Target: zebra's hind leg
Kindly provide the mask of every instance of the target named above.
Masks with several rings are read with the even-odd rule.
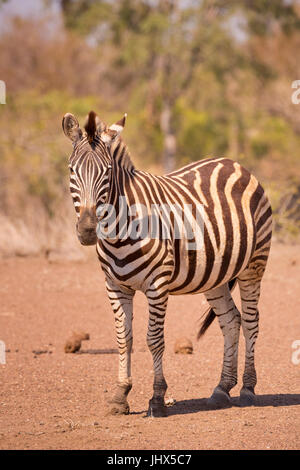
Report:
[[[127,401],[127,397],[132,387],[131,368],[132,334],[132,325],[133,301],[134,291],[128,293],[120,290],[120,287],[108,282],[107,281],[106,286],[109,298],[114,314],[116,332],[119,351],[119,374],[117,386],[114,396],[109,402],[110,404],[110,414],[129,414],[129,405]]]
[[[222,372],[219,384],[218,384],[208,402],[209,405],[215,408],[222,408],[231,405],[229,391],[236,385],[237,381],[238,348],[241,318],[240,314],[232,298],[228,284],[219,287],[206,292],[205,297],[218,318],[219,324],[223,334],[224,340],[224,351]]]
[[[242,316],[242,327],[245,340],[245,367],[243,377],[243,386],[240,392],[240,404],[243,406],[255,405],[255,394],[254,389],[256,385],[257,381],[254,358],[254,352],[256,340],[258,336],[259,324],[259,314],[257,306],[259,300],[260,292],[261,276],[257,276],[256,270],[254,265],[250,263],[249,267],[238,277],[241,298]]]
[[[152,285],[152,288],[147,290],[146,294],[147,296],[149,307],[149,319],[147,337],[147,343],[153,359],[154,374],[153,395],[150,401],[147,416],[150,417],[164,417],[167,413],[167,409],[164,403],[164,398],[167,388],[167,384],[163,372],[162,358],[165,346],[164,337],[164,324],[168,298],[168,290],[164,287],[160,288]]]

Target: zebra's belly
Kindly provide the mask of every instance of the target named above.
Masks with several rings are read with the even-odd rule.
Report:
[[[194,250],[188,250],[183,246],[180,247],[180,256],[177,256],[175,251],[174,264],[174,272],[169,287],[169,291],[171,295],[176,295],[198,293],[204,292],[218,286],[224,284],[244,270],[250,260],[252,253],[246,243],[244,248],[240,246],[232,246],[220,247],[220,249],[215,251],[209,251],[203,245],[202,249]]]

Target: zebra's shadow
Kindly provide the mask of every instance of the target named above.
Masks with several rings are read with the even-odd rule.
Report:
[[[119,354],[119,353],[118,349],[115,349],[110,348],[106,349],[88,349],[76,351],[75,355],[76,354],[90,354],[94,355],[103,354]]]
[[[202,398],[200,399],[196,399],[184,400],[176,402],[172,407],[168,407],[168,416],[180,414],[184,414],[195,413],[199,412],[204,411],[216,410],[216,408],[208,403],[208,398]],[[256,400],[255,407],[266,407],[271,406],[275,407],[284,406],[291,406],[300,405],[300,394],[267,394],[265,395],[256,395]],[[240,404],[239,396],[231,397],[231,404],[223,407],[217,409],[222,409],[236,407],[245,407]]]

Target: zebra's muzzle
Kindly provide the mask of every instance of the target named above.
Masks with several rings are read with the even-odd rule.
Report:
[[[76,226],[77,236],[81,244],[85,246],[94,245],[97,243],[97,236],[96,232],[97,222],[95,211],[91,209],[86,209],[82,211],[79,219]]]

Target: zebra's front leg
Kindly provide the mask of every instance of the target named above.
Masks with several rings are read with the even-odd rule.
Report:
[[[164,324],[168,298],[168,290],[165,288],[153,287],[146,291],[146,293],[149,305],[149,319],[147,337],[147,344],[152,355],[153,360],[154,374],[153,395],[149,402],[149,406],[147,416],[152,417],[165,417],[167,408],[164,403],[164,398],[167,388],[167,384],[163,372],[163,366],[162,362],[165,345],[164,338]]]
[[[207,403],[213,407],[220,408],[231,405],[229,392],[237,383],[238,348],[241,320],[241,316],[233,300],[227,283],[225,285],[209,291],[205,293],[206,298],[208,302],[213,309],[218,318],[224,339],[224,350],[222,371],[220,381]]]
[[[120,290],[120,287],[107,282],[106,286],[110,302],[114,313],[115,325],[119,354],[119,370],[117,386],[114,396],[110,401],[110,414],[129,414],[129,405],[127,401],[127,397],[132,387],[131,368],[132,334],[133,299],[135,291],[130,292],[130,293]]]

